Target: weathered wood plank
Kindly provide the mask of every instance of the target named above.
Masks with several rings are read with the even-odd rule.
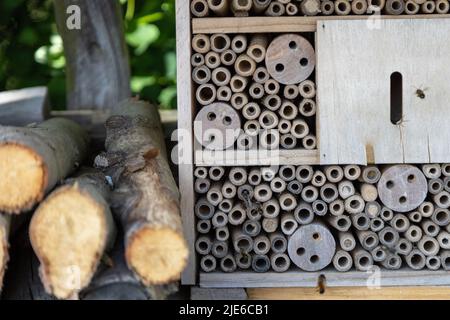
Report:
[[[203,33],[207,34],[216,33],[271,33],[294,32],[316,32],[317,28],[317,21],[338,20],[363,20],[373,24],[374,16],[347,16],[324,16],[302,17],[253,17],[205,18],[196,18],[192,19],[193,34]],[[396,20],[435,19],[450,18],[450,14],[420,14],[411,16],[401,16],[387,15],[376,17],[377,21],[379,17],[382,20]]]
[[[195,241],[195,220],[193,212],[194,203],[193,172],[193,120],[194,106],[192,90],[190,56],[191,58],[191,31],[190,8],[189,1],[181,0],[176,0],[176,7],[177,50],[177,67],[178,119],[178,143],[179,187],[181,195],[180,203],[183,222],[184,233],[188,243],[189,251],[189,258],[187,266],[182,275],[182,283],[188,285],[196,284],[196,264]]]
[[[19,126],[24,126],[33,123],[42,122],[48,118],[50,110],[50,106],[48,98],[48,91],[46,87],[35,87],[33,88],[28,88],[24,89],[0,92],[0,125]]]
[[[252,288],[247,290],[249,300],[450,300],[450,287],[445,286],[437,287],[426,287],[384,287],[381,289],[375,289],[364,287],[344,287],[326,288],[322,294],[318,288]]]
[[[448,62],[450,24],[448,19],[420,20],[383,20],[379,21],[379,28],[368,29],[365,21],[327,21],[319,22],[316,45],[318,58],[317,80],[319,104],[318,120],[320,124],[319,138],[320,160],[321,164],[376,163],[415,163],[446,162],[450,161],[450,128],[447,123],[450,116],[448,105],[450,98],[447,81],[450,76],[450,66]],[[399,93],[403,99],[403,113],[400,122],[391,123],[391,75],[398,71],[403,77],[403,88]],[[416,93],[417,89],[425,89],[425,96],[421,97]]]
[[[389,271],[363,272],[353,271],[342,273],[334,271],[328,270],[321,272],[305,272],[291,271],[284,273],[274,273],[272,272],[261,274],[251,272],[225,273],[200,273],[200,286],[206,288],[266,288],[289,287],[298,287],[313,288],[317,287],[320,276],[325,276],[325,282],[327,287],[343,287],[406,286],[450,286],[450,272],[446,271],[414,271],[407,268],[395,271]]]

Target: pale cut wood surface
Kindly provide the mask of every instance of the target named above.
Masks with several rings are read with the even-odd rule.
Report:
[[[182,217],[184,234],[188,244],[189,256],[187,266],[184,271],[181,278],[182,284],[188,285],[192,285],[196,283],[196,265],[195,240],[195,220],[193,210],[194,205],[193,156],[193,120],[194,106],[192,90],[191,73],[191,29],[190,8],[189,1],[183,0],[176,0],[176,7],[177,50],[177,92],[179,97],[178,102],[178,148],[179,174],[180,206]]]
[[[50,106],[48,98],[48,91],[46,87],[35,87],[33,88],[29,88],[10,91],[0,92],[0,125],[19,126],[24,126],[36,122],[42,122],[48,118],[50,110]]]
[[[407,268],[394,271],[389,271],[385,270],[378,274],[373,272],[364,272],[352,271],[343,273],[329,269],[318,272],[312,272],[290,271],[283,273],[278,273],[270,272],[262,274],[251,272],[221,273],[200,273],[200,286],[206,288],[266,288],[289,287],[298,287],[315,288],[318,284],[320,275],[325,276],[326,287],[365,287],[374,285],[395,287],[400,286],[450,286],[450,273],[444,270],[436,271],[414,271]]]
[[[301,17],[253,17],[205,18],[196,18],[192,19],[193,34],[206,33],[204,34],[219,33],[271,33],[294,32],[317,32],[317,21],[338,20],[355,20],[372,21],[373,16],[323,16]],[[400,16],[386,15],[379,17],[383,20],[403,20],[449,18],[450,14],[417,14],[419,15],[407,16],[404,15]]]
[[[450,162],[450,128],[448,121],[450,114],[448,103],[450,96],[448,81],[450,74],[450,64],[448,63],[450,24],[448,19],[415,19],[413,20],[380,20],[378,29],[369,29],[365,21],[328,21],[318,22],[317,43],[316,43],[318,59],[317,80],[319,107],[318,120],[320,124],[319,138],[320,164],[365,164],[369,162],[380,163],[411,163]],[[399,125],[392,125],[390,115],[390,77],[393,72],[400,72],[403,77],[403,122]],[[424,89],[426,97],[422,99],[416,95],[416,89]]]
[[[321,294],[319,288],[259,288],[247,289],[247,292],[249,300],[450,300],[450,287],[446,286],[439,287],[437,286],[428,287],[384,287],[381,289],[370,289],[366,287],[343,287],[327,288]]]
[[[298,150],[280,150],[276,151],[258,150],[245,151],[241,150],[214,151],[206,150],[197,150],[195,153],[195,164],[199,166],[231,166],[254,165],[315,165],[319,164],[319,151],[315,150],[306,150],[300,149]]]

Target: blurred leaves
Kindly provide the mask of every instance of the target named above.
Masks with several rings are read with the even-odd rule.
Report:
[[[0,90],[9,90],[24,87],[40,85],[48,85],[50,92],[52,105],[60,109],[65,108],[65,76],[64,72],[65,62],[64,52],[61,39],[57,33],[54,18],[52,0],[0,0]],[[132,72],[131,87],[134,93],[144,99],[160,104],[162,108],[176,108],[176,102],[175,0],[120,0],[123,7],[123,12],[126,42],[129,46],[130,64]]]

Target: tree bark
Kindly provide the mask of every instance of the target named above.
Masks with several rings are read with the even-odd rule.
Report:
[[[8,241],[10,229],[11,220],[11,216],[7,215],[0,214],[0,294],[2,290],[3,280],[9,258],[9,251],[8,253],[9,246]]]
[[[34,87],[36,88],[31,88],[2,92],[0,94],[0,125],[19,126],[24,126],[32,123],[45,121],[48,117],[50,112],[50,107],[48,99],[48,92],[46,87]]]
[[[0,127],[0,212],[12,214],[19,214],[30,209],[43,199],[44,195],[50,191],[57,183],[73,172],[75,168],[81,164],[87,153],[89,138],[83,129],[77,124],[69,120],[54,118],[41,123],[24,128],[12,127]]]
[[[182,271],[185,267],[188,254],[187,244],[183,236],[179,205],[179,193],[169,167],[159,115],[156,107],[146,103],[133,100],[126,100],[116,109],[106,123],[107,132],[106,147],[107,153],[96,158],[96,165],[107,169],[108,175],[112,177],[115,185],[111,203],[113,211],[121,222],[125,232],[125,255],[128,266],[146,286],[164,284],[179,279]]]
[[[104,253],[113,247],[116,234],[116,230],[108,202],[110,193],[110,188],[104,175],[98,171],[85,169],[77,177],[68,180],[49,195],[39,206],[32,217],[29,233],[32,246],[41,263],[40,270],[40,275],[47,292],[60,299],[77,299],[79,292],[89,284],[97,268]]]
[[[127,48],[125,41],[120,2],[112,0],[55,0],[54,4],[58,29],[63,40],[66,60],[67,88],[67,109],[110,109],[123,100],[130,97],[130,73]],[[81,28],[70,30],[67,23],[73,13],[67,13],[68,6],[76,5],[80,8]]]

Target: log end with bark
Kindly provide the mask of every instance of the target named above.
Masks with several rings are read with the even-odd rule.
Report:
[[[23,128],[17,127],[0,126],[0,212],[11,214],[19,214],[31,209],[43,199],[44,195],[69,174],[82,162],[87,153],[89,138],[83,129],[76,123],[65,119],[55,118],[42,123]]]
[[[9,259],[8,248],[9,247],[8,242],[10,226],[11,217],[9,216],[0,214],[0,293],[2,289],[3,280],[7,265]]]
[[[87,172],[76,178],[68,180],[66,184],[53,191],[40,205],[33,216],[30,226],[30,237],[33,248],[41,263],[40,270],[40,275],[47,292],[60,299],[78,299],[78,293],[89,284],[97,268],[104,253],[114,242],[116,231],[108,203],[108,187],[104,175],[97,172]]]
[[[113,211],[122,223],[125,235],[125,255],[128,266],[146,286],[164,284],[178,280],[187,263],[188,253],[187,245],[183,235],[179,204],[179,192],[169,167],[160,120],[157,107],[144,102],[131,99],[123,102],[114,110],[113,115],[106,123],[107,132],[106,147],[107,152],[96,159],[97,166],[104,168],[113,179],[115,187],[112,197],[112,205]]]

